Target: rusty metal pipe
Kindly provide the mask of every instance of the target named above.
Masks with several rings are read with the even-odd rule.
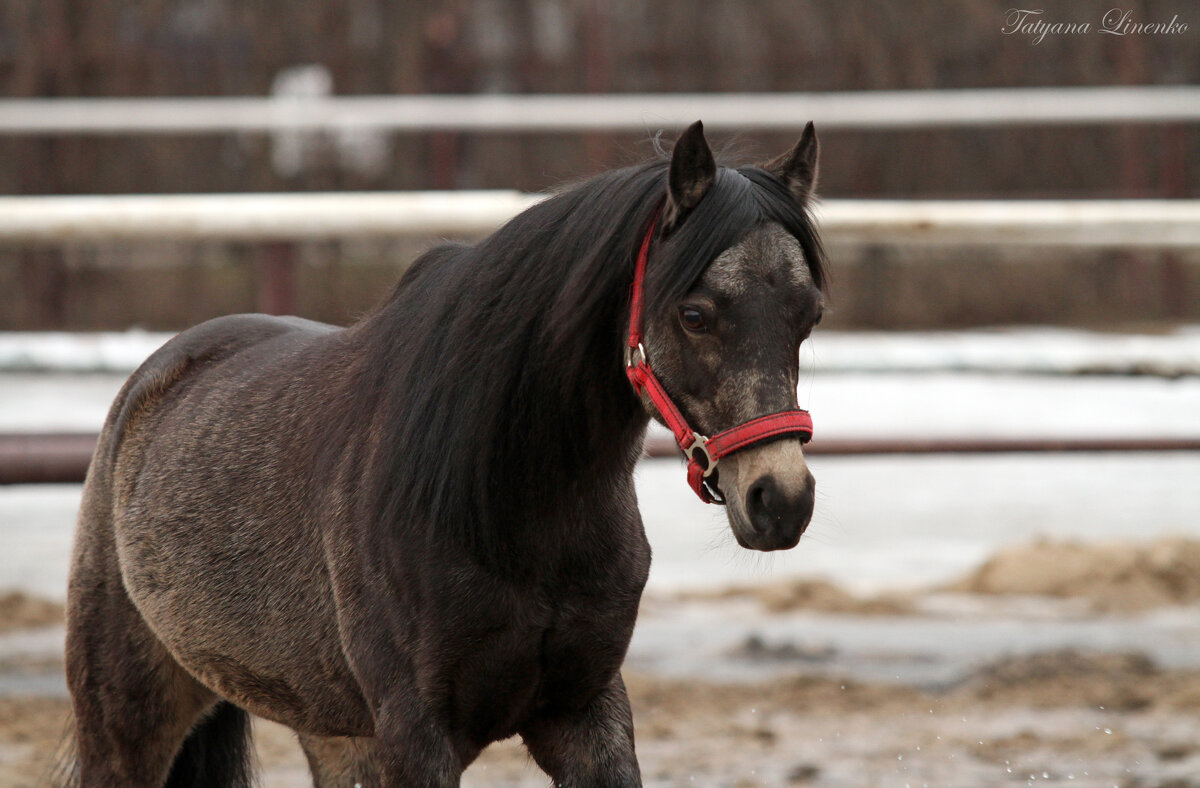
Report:
[[[24,433],[20,434],[0,434],[0,484],[80,483],[84,480],[98,437],[95,433]]]
[[[855,438],[821,440],[815,439],[805,447],[805,455],[847,456],[853,455],[942,454],[1128,452],[1200,451],[1200,437],[1126,438],[1035,438],[889,438],[885,439]],[[647,438],[644,452],[647,457],[680,457],[680,451],[669,436],[652,435]]]
[[[935,438],[843,439],[815,440],[806,447],[806,454],[831,456],[882,455],[1024,453],[1148,452],[1200,451],[1200,437],[1161,438]],[[0,433],[0,484],[78,483],[83,482],[98,436],[92,433]],[[652,458],[679,457],[679,451],[668,436],[652,435],[646,440],[645,455]]]

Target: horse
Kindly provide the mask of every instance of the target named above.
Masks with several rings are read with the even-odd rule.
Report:
[[[317,786],[451,786],[489,743],[519,735],[532,758],[559,786],[640,786],[630,705],[620,672],[652,559],[632,480],[649,419],[664,420],[664,395],[696,439],[776,413],[789,421],[717,453],[691,452],[707,492],[722,499],[736,541],[758,551],[795,547],[812,516],[814,481],[806,466],[796,404],[800,345],[821,318],[826,280],[824,254],[809,207],[817,173],[817,139],[810,123],[792,150],[762,166],[718,167],[698,121],[659,159],[599,175],[535,204],[477,244],[444,243],[415,260],[380,307],[345,329],[287,316],[227,315],[182,332],[156,351],[125,383],[107,416],[84,486],[69,578],[66,663],[75,721],[74,783],[83,787],[244,786],[252,780],[249,714],[295,730]]]

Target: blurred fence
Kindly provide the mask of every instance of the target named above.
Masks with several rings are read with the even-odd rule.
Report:
[[[1186,154],[1171,141],[1200,120],[1200,87],[1188,86],[1106,87],[775,93],[552,95],[276,95],[265,97],[122,98],[49,98],[0,100],[0,141],[61,143],[146,140],[225,140],[232,156],[254,140],[302,171],[304,156],[358,159],[363,147],[389,160],[376,165],[406,172],[426,165],[447,170],[432,181],[449,187],[458,184],[457,136],[486,140],[592,140],[631,131],[646,139],[656,129],[676,130],[701,117],[710,129],[792,135],[811,118],[824,129],[870,130],[899,129],[920,136],[928,129],[978,129],[982,135],[1019,126],[1151,128],[1167,137],[1160,156],[1164,179],[1187,180]],[[847,238],[858,246],[840,257],[852,297],[841,301],[837,320],[862,326],[1038,321],[1050,314],[1069,321],[1192,319],[1200,269],[1175,251],[1194,246],[1195,209],[1183,202],[854,202],[833,200],[822,206],[822,224],[831,243]],[[295,240],[480,235],[535,198],[513,193],[423,194],[316,192],[301,178],[287,195],[241,195],[45,198],[46,202],[5,202],[0,217],[0,239],[11,242],[4,259],[17,263],[0,281],[35,294],[27,306],[10,309],[4,320],[8,327],[55,328],[111,326],[117,313],[98,314],[78,304],[101,287],[121,291],[120,274],[105,271],[100,284],[78,273],[89,263],[63,260],[69,244],[157,239],[176,241],[268,241],[247,253],[256,261],[241,292],[254,291],[265,311],[293,311]],[[901,241],[997,250],[1040,244],[1059,247],[1045,273],[1061,285],[1078,268],[1083,278],[1106,266],[1111,274],[1087,287],[1098,295],[1067,314],[1055,305],[1023,298],[1031,283],[986,289],[975,285],[1001,269],[965,281],[939,264],[888,266]],[[908,314],[894,299],[879,303],[874,290],[895,288],[886,271],[902,268],[911,283],[934,277],[954,305]],[[330,302],[305,306],[334,322],[361,308],[376,274],[345,280],[351,290]],[[431,143],[429,155],[403,165],[369,144],[397,132]],[[139,307],[138,321],[164,328],[169,299],[155,297]],[[1075,250],[1102,247],[1145,250],[1094,264]],[[221,291],[208,309],[213,313],[251,306],[238,293]],[[861,170],[863,162],[838,165],[838,145],[827,145],[830,179]],[[186,247],[179,244],[168,256],[172,270],[181,270]],[[279,184],[262,184],[246,172],[238,183],[267,192]],[[320,188],[363,189],[367,183],[332,180]],[[86,190],[87,179],[71,177],[60,193]],[[1109,293],[1106,281],[1129,281],[1137,286]],[[996,159],[995,165],[1016,174],[1029,167]],[[91,168],[112,158],[99,153],[85,157]],[[945,166],[947,153],[939,148],[929,167]],[[336,251],[304,251],[334,263]],[[177,278],[164,273],[159,288],[175,288]],[[198,157],[219,169],[223,158],[197,153]],[[188,178],[187,184],[208,192],[213,184]],[[1180,197],[1188,191],[1172,188],[1161,193]],[[47,167],[67,166],[56,154]],[[451,146],[439,155],[438,139]]]
[[[1025,88],[922,91],[862,91],[835,93],[699,94],[399,96],[44,99],[0,100],[0,134],[191,134],[366,129],[399,132],[459,131],[470,132],[638,132],[682,128],[701,118],[709,129],[732,131],[800,129],[809,119],[828,129],[878,129],[1102,123],[1171,123],[1200,121],[1200,86],[1145,86],[1137,87]]]
[[[259,308],[274,313],[290,312],[294,299],[294,256],[287,241],[327,237],[420,234],[478,235],[489,231],[542,197],[511,192],[459,193],[351,193],[283,195],[177,195],[146,197],[0,197],[0,241],[46,243],[163,238],[267,241]],[[866,240],[877,243],[948,243],[1101,245],[1200,248],[1200,200],[1177,201],[1108,201],[934,202],[830,201],[817,208],[824,236],[831,240]],[[1199,450],[1200,439],[1119,439],[1075,440],[1056,438],[1009,440],[848,440],[813,443],[814,453],[837,454]],[[95,435],[25,435],[0,436],[0,483],[69,482],[82,480],[95,442]],[[646,450],[654,457],[674,454],[673,446],[650,440]]]
[[[0,242],[52,244],[144,239],[274,241],[343,237],[472,236],[488,233],[544,197],[508,191],[459,192],[338,193],[32,197],[0,197]],[[1200,200],[951,201],[828,200],[814,208],[824,239],[833,242],[1168,247],[1200,247]]]
[[[348,237],[467,237],[485,234],[544,197],[507,191],[478,192],[248,194],[49,197],[0,197],[0,242],[46,244],[164,239],[179,240],[229,240],[263,242],[257,285],[259,310],[276,314],[295,312],[296,259],[294,241]],[[1107,246],[1153,248],[1200,248],[1200,200],[1072,201],[830,201],[815,208],[824,239],[831,243],[1081,246]]]
[[[567,96],[370,96],[306,99],[45,99],[0,101],[0,135],[103,135],[355,130],[524,132],[645,131],[660,127],[679,128],[699,117],[712,129],[795,130],[811,118],[824,128],[879,129],[1097,123],[1185,123],[1200,120],[1200,87],[1009,89],[884,93]],[[292,312],[295,300],[295,241],[346,237],[473,236],[487,233],[542,197],[515,192],[486,191],[46,197],[0,197],[0,242],[33,245],[157,239],[261,241],[259,309],[275,313]],[[899,201],[831,200],[817,207],[823,234],[830,243],[1093,246],[1181,249],[1200,249],[1200,200],[978,201]],[[859,441],[814,444],[814,452],[839,454],[939,452],[1199,449],[1196,440]],[[0,436],[0,482],[81,480],[95,436]],[[649,453],[671,453],[651,441]]]

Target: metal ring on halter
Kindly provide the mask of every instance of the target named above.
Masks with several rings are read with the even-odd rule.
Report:
[[[636,348],[626,347],[624,353],[625,364],[627,368],[633,368],[641,366],[645,364],[647,359],[644,347],[639,341]]]
[[[708,438],[702,435],[697,432],[693,432],[693,442],[685,451],[686,456],[689,461],[697,461],[695,456],[699,453],[702,457],[702,463],[703,470],[702,477],[707,479],[716,470],[717,460],[712,457],[707,448]]]
[[[710,499],[710,503],[725,506],[727,502],[722,493],[715,483],[710,478],[703,478],[702,483],[707,491]]]

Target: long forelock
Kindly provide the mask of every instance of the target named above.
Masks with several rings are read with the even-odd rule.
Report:
[[[738,171],[757,186],[755,194],[767,219],[779,223],[799,242],[814,284],[819,290],[828,293],[829,282],[825,250],[817,230],[810,203],[802,203],[797,200],[788,185],[776,176],[759,167],[747,167]]]
[[[713,186],[682,224],[663,244],[659,254],[661,262],[653,264],[647,275],[648,308],[655,311],[662,310],[682,297],[695,286],[704,272],[719,255],[743,240],[753,228],[768,223],[778,223],[799,242],[815,287],[823,290],[827,285],[824,250],[807,206],[799,203],[784,182],[757,166],[737,169],[720,168]]]

